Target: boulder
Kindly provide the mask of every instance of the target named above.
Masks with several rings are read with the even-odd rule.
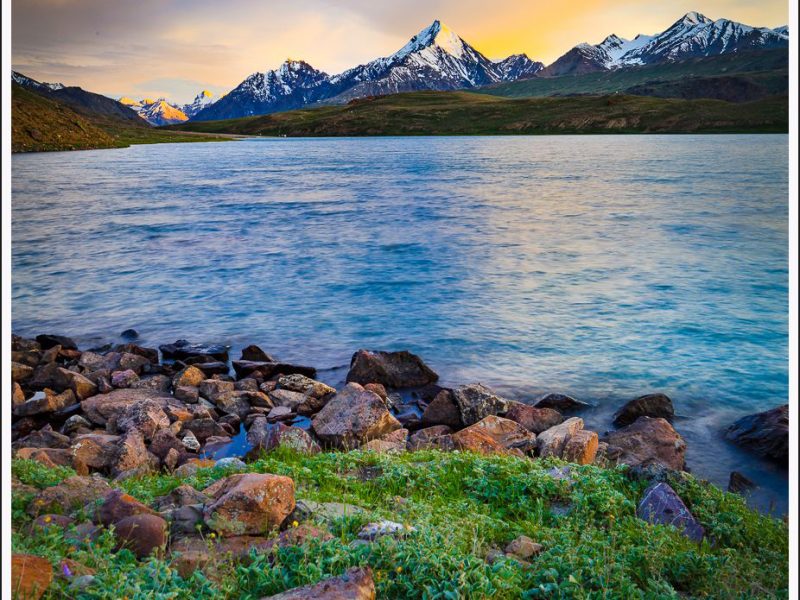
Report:
[[[571,412],[591,407],[591,405],[567,395],[558,393],[548,393],[534,403],[534,406],[538,408],[547,408],[554,409],[560,412]]]
[[[147,389],[119,389],[106,394],[97,395],[81,402],[81,409],[87,418],[95,424],[105,426],[109,419],[116,419],[126,411],[130,406],[151,400],[163,407],[171,396],[155,390]]]
[[[577,417],[572,417],[560,424],[550,428],[540,433],[537,439],[537,443],[539,455],[544,458],[550,456],[561,457],[568,440],[580,430],[583,428],[583,420]]]
[[[143,357],[149,361],[152,365],[157,365],[159,361],[158,350],[153,348],[145,348],[133,343],[127,343],[125,344],[120,344],[114,347],[114,351],[120,353],[127,353]]]
[[[170,378],[162,374],[157,374],[143,377],[133,383],[130,387],[135,389],[150,390],[154,392],[165,394],[169,393],[172,386]]]
[[[73,464],[76,472],[80,475],[87,475],[92,471],[106,471],[112,466],[117,454],[117,447],[120,436],[97,433],[77,435],[72,441],[71,451],[73,456]]]
[[[170,424],[169,418],[163,409],[166,403],[148,399],[128,406],[119,414],[116,423],[118,429],[122,431],[128,431],[132,429],[136,429],[140,431],[146,440],[151,440],[157,431],[169,428]]]
[[[172,380],[172,385],[173,389],[185,386],[191,386],[198,387],[206,378],[204,372],[195,366],[189,365],[175,374]]]
[[[211,437],[220,436],[227,436],[229,431],[210,417],[204,418],[197,418],[184,424],[183,431],[191,431],[199,442],[203,443]]]
[[[33,367],[23,364],[12,361],[11,366],[11,376],[12,382],[18,383],[24,381],[28,379],[32,376],[34,371]]]
[[[403,428],[394,431],[386,435],[379,439],[370,440],[365,444],[361,446],[361,450],[383,453],[387,452],[394,453],[406,451],[408,442],[409,432],[407,429]]]
[[[417,356],[407,351],[392,352],[359,350],[353,355],[346,381],[362,384],[378,383],[390,388],[401,388],[423,386],[438,381],[438,375],[432,370]]]
[[[256,345],[250,345],[242,349],[241,354],[241,360],[249,361],[268,362],[274,362],[276,360]]]
[[[158,515],[150,514],[136,514],[124,518],[116,522],[114,526],[114,532],[120,548],[126,548],[132,551],[139,559],[143,559],[166,545],[167,540],[168,522]]]
[[[199,392],[198,388],[191,386],[180,386],[174,390],[174,396],[176,399],[188,404],[194,404],[198,402],[199,396]]]
[[[47,559],[27,554],[13,554],[11,558],[11,577],[10,588],[12,596],[19,600],[37,600],[42,597],[49,587],[53,579],[53,569],[51,564]]]
[[[156,511],[120,490],[114,489],[107,493],[102,502],[94,509],[93,521],[97,524],[101,524],[107,527],[120,521],[125,518],[135,515],[143,514],[156,515]]]
[[[312,378],[316,375],[316,369],[312,367],[306,366],[275,362],[250,361],[242,360],[232,362],[234,370],[238,379],[252,377],[256,377],[262,379],[269,379],[277,375],[281,375],[300,374]]]
[[[325,444],[343,450],[355,448],[370,440],[379,438],[401,427],[400,423],[392,416],[379,396],[366,390],[357,383],[349,383],[328,402],[312,421],[312,426],[316,434]]]
[[[251,407],[248,394],[252,392],[230,391],[217,396],[214,402],[217,408],[224,413],[230,415],[236,415],[240,418],[244,418],[250,411]]]
[[[597,433],[589,430],[581,429],[573,434],[567,441],[564,447],[561,457],[566,461],[583,465],[592,464],[595,460],[597,454],[599,442],[599,437]]]
[[[19,405],[23,404],[26,400],[25,394],[22,388],[17,382],[12,382],[12,407],[16,408]]]
[[[178,340],[172,344],[161,345],[159,348],[164,358],[168,360],[184,360],[191,357],[198,356],[209,357],[220,361],[227,362],[229,357],[228,352],[228,347],[221,344],[202,344],[192,343],[186,340]]]
[[[85,400],[97,394],[98,390],[97,385],[86,377],[78,373],[66,369],[60,368],[58,371],[60,376],[66,381],[68,387],[72,390],[79,401]]]
[[[444,388],[437,394],[424,410],[421,420],[422,427],[429,427],[435,425],[445,425],[455,430],[460,429],[464,426],[459,408],[451,391]]]
[[[409,451],[414,451],[430,449],[452,450],[454,446],[451,434],[453,429],[446,425],[435,425],[417,431],[410,435],[407,446]]]
[[[727,439],[759,455],[773,460],[782,464],[788,464],[789,436],[789,405],[787,404],[770,410],[746,416],[740,419],[728,428],[726,435]]]
[[[40,345],[41,349],[46,350],[56,346],[60,346],[65,349],[73,350],[77,350],[77,345],[73,339],[65,336],[49,334],[36,335],[36,341]]]
[[[48,424],[41,429],[32,432],[13,443],[12,447],[16,449],[23,448],[50,448],[65,449],[71,447],[71,441],[69,437],[52,430],[52,427]]]
[[[213,403],[216,403],[217,398],[223,395],[235,391],[234,383],[217,379],[204,379],[199,385],[199,394],[204,398]]]
[[[529,559],[541,553],[543,549],[542,545],[533,541],[532,539],[526,536],[522,535],[509,542],[504,549],[505,554],[524,560]]]
[[[454,434],[453,439],[457,446],[461,446],[463,437],[473,430],[482,432],[491,438],[505,450],[517,449],[523,452],[532,454],[536,447],[536,435],[518,423],[508,419],[491,415],[478,422]]]
[[[743,493],[757,486],[753,481],[738,471],[734,471],[730,473],[727,491],[734,493]]]
[[[33,515],[51,512],[63,513],[82,508],[91,502],[104,497],[111,489],[106,481],[98,476],[71,476],[55,486],[48,487],[39,492],[28,508],[28,513]]]
[[[112,475],[118,475],[119,473],[151,464],[150,455],[148,452],[143,435],[138,429],[131,429],[122,436],[117,445],[115,456],[111,464],[111,469]]]
[[[270,424],[265,417],[257,417],[247,434],[247,441],[252,447],[251,452],[270,451],[279,447],[286,447],[305,454],[316,454],[322,450],[306,430],[295,427],[288,426],[282,423]]]
[[[34,460],[48,467],[64,466],[73,467],[73,458],[71,450],[67,449],[43,448],[22,448],[16,451],[15,456],[17,459],[28,460]]]
[[[24,400],[20,403],[13,406],[13,415],[17,417],[31,416],[39,414],[56,412],[74,404],[76,400],[75,394],[70,388],[58,394],[46,387],[42,395],[38,394],[28,400]]]
[[[673,470],[683,470],[685,466],[685,458],[686,444],[683,439],[665,419],[661,418],[640,417],[636,422],[621,429],[607,434],[605,440],[618,463],[622,463],[632,466],[658,464]]]
[[[692,541],[699,542],[703,539],[705,533],[704,529],[694,517],[674,490],[665,482],[658,482],[649,486],[645,491],[642,499],[637,508],[637,516],[642,519],[652,524],[669,525],[676,527],[681,533]]]
[[[460,412],[462,421],[467,426],[471,425],[490,415],[504,414],[508,408],[508,400],[497,396],[490,388],[478,383],[461,386],[453,390],[453,395]]]
[[[508,402],[508,408],[504,416],[509,419],[518,423],[533,433],[538,434],[563,422],[564,418],[559,412],[551,408],[540,408],[513,401]]]
[[[138,375],[131,369],[125,369],[127,370],[114,371],[111,376],[111,385],[115,388],[128,388],[132,386],[132,384],[139,380]]]
[[[325,579],[316,584],[292,589],[282,593],[263,598],[262,600],[373,600],[377,597],[371,569],[366,567],[348,569],[343,575]]]
[[[493,438],[484,431],[474,428],[469,427],[458,432],[454,433],[451,437],[455,447],[459,450],[473,452],[481,454],[501,454],[506,452],[506,449]]]
[[[204,508],[204,518],[207,524],[212,530],[226,535],[263,534],[277,528],[295,508],[294,483],[290,477],[267,474],[248,473],[232,475],[218,481],[202,491],[212,499]]]
[[[149,451],[161,461],[165,459],[170,450],[175,450],[181,452],[184,450],[184,444],[170,429],[162,429],[155,433],[149,447]]]
[[[671,399],[663,393],[655,393],[642,396],[628,402],[615,413],[613,423],[616,426],[624,426],[632,423],[642,416],[671,419],[674,415],[674,409]]]

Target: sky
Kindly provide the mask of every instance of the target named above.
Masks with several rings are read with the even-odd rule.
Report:
[[[38,80],[75,85],[113,97],[165,97],[174,102],[188,102],[203,88],[218,94],[228,92],[251,73],[275,68],[288,58],[303,59],[315,67],[332,74],[397,51],[412,36],[438,18],[486,56],[495,59],[520,52],[548,64],[579,42],[598,43],[612,32],[624,37],[661,32],[688,11],[696,10],[713,19],[727,18],[756,26],[774,27],[788,23],[788,3],[784,0],[572,0],[568,3],[549,0],[380,0],[12,0],[12,61],[14,69]]]

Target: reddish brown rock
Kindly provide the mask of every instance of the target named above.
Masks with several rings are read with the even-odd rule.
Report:
[[[592,464],[596,457],[599,439],[596,432],[581,429],[571,436],[565,444],[562,454],[562,458],[566,461],[583,465]]]
[[[543,431],[537,438],[538,452],[541,457],[546,457],[550,456],[561,457],[565,446],[568,441],[575,433],[583,428],[583,420],[577,417],[573,417],[560,424]]]
[[[518,402],[510,402],[505,418],[515,421],[534,433],[538,434],[563,422],[565,418],[557,411],[550,408],[539,408]]]
[[[72,451],[68,449],[42,448],[22,448],[16,451],[16,458],[21,459],[34,460],[49,467],[60,466],[72,467],[73,463]]]
[[[336,394],[314,418],[312,426],[318,437],[326,444],[339,449],[353,449],[372,439],[376,439],[401,427],[400,423],[393,417],[380,397],[355,383],[349,383],[343,390]]]
[[[72,390],[79,401],[85,400],[97,394],[98,390],[96,384],[81,374],[61,368],[58,373],[67,381],[67,386]]]
[[[438,375],[433,371],[417,356],[407,351],[393,352],[358,350],[352,357],[349,371],[347,375],[346,381],[362,384],[378,383],[390,388],[398,388],[422,386],[438,381]]]
[[[481,454],[492,454],[496,453],[500,454],[505,453],[506,449],[484,431],[472,427],[461,430],[452,435],[452,439],[455,446],[458,450],[473,452]]]
[[[163,407],[171,396],[157,390],[132,388],[115,390],[107,394],[97,395],[81,402],[81,409],[90,421],[98,425],[105,426],[109,419],[117,419],[131,406],[149,400],[154,401]]]
[[[411,451],[440,448],[440,438],[445,437],[452,441],[451,437],[452,429],[446,425],[437,425],[418,430],[409,437],[407,448]]]
[[[117,447],[120,437],[115,435],[92,433],[75,436],[71,447],[74,468],[79,475],[87,475],[93,471],[102,471],[110,468],[114,462],[117,455]]]
[[[262,451],[270,451],[278,447],[287,447],[304,454],[316,454],[322,450],[314,439],[305,430],[280,423],[270,424],[265,417],[258,417],[253,422],[247,434],[247,440],[255,453]]]
[[[376,596],[376,591],[370,567],[351,568],[339,577],[332,577],[315,584],[292,589],[282,593],[264,598],[261,600],[374,600]]]
[[[44,393],[44,397],[34,398],[15,405],[13,409],[13,414],[18,417],[30,416],[39,414],[56,412],[76,403],[76,397],[74,392],[70,388],[59,394],[45,387]]]
[[[118,416],[116,424],[119,430],[124,431],[135,429],[139,430],[143,436],[145,440],[151,440],[157,431],[169,428],[170,424],[169,418],[163,410],[164,403],[153,400],[145,400],[126,407],[122,413]]]
[[[293,480],[289,477],[267,474],[247,473],[228,476],[202,491],[213,499],[204,508],[204,518],[209,527],[218,532],[228,535],[263,534],[277,528],[294,509],[295,505]]]
[[[12,408],[22,404],[26,401],[25,395],[21,387],[17,382],[12,382]]]
[[[102,478],[94,476],[73,476],[54,486],[48,487],[40,491],[28,507],[28,513],[33,515],[49,513],[62,513],[81,508],[94,501],[104,497],[110,490],[108,483]]]
[[[669,419],[674,416],[674,409],[671,399],[663,393],[655,393],[642,396],[628,402],[615,413],[613,423],[616,426],[621,426],[628,425],[636,421],[639,417],[644,416],[656,418],[659,417]]]
[[[446,389],[439,392],[425,409],[422,416],[421,422],[423,427],[428,427],[436,425],[445,425],[455,430],[462,428],[463,424],[460,412],[455,400],[451,391]]]
[[[206,375],[197,367],[190,365],[181,370],[173,377],[172,382],[173,389],[178,387],[189,386],[199,387],[202,382],[206,379]]]
[[[166,520],[159,516],[151,514],[137,514],[123,518],[114,524],[114,533],[117,538],[119,547],[130,549],[138,558],[142,559],[166,546],[168,526]]]
[[[536,435],[518,423],[501,417],[491,415],[486,417],[477,423],[457,433],[453,437],[458,446],[461,442],[462,435],[472,430],[481,432],[487,435],[503,448],[507,450],[516,449],[532,454],[536,446]]]
[[[145,444],[144,438],[139,430],[133,429],[123,435],[119,441],[117,447],[113,462],[111,464],[111,470],[113,475],[132,469],[136,469],[150,464],[150,455]]]
[[[13,598],[21,600],[38,600],[50,586],[53,578],[53,571],[52,566],[48,560],[37,556],[25,554],[13,554],[11,558],[11,593]]]
[[[619,430],[608,433],[605,439],[609,447],[609,452],[613,452],[617,462],[633,466],[659,464],[674,470],[683,470],[685,466],[685,457],[686,445],[684,440],[665,419],[661,418],[640,417],[636,422]]]
[[[403,428],[394,431],[386,435],[379,439],[372,440],[361,446],[362,450],[382,453],[389,452],[405,452],[407,448],[409,433],[407,429]]]
[[[34,369],[30,366],[12,361],[11,366],[11,377],[12,381],[16,383],[24,381],[28,379],[33,375]]]
[[[135,515],[144,514],[157,515],[156,511],[120,490],[115,489],[107,493],[102,502],[95,510],[94,518],[94,522],[105,526],[109,526],[118,522],[125,518]]]

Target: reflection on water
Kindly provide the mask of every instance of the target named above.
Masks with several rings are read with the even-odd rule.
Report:
[[[612,409],[638,394],[659,390],[673,397],[678,411],[690,418],[676,424],[689,441],[689,463],[697,473],[723,484],[733,467],[762,480],[764,498],[777,495],[785,507],[786,475],[723,443],[720,428],[738,416],[787,402],[787,136],[642,136],[284,140],[134,147],[130,149],[14,156],[13,163],[13,329],[26,335],[46,331],[70,334],[89,344],[107,341],[132,326],[151,344],[184,338],[244,345],[255,342],[284,359],[330,367],[345,366],[356,347],[407,348],[422,355],[450,383],[480,380],[522,399],[547,391],[564,391],[599,405],[586,419],[601,430],[609,427]],[[340,378],[336,369],[323,377]]]

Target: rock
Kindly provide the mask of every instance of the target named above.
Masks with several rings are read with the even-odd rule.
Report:
[[[466,427],[475,423],[488,416],[506,413],[508,406],[508,401],[494,394],[492,390],[478,383],[461,386],[453,390],[453,395],[460,412],[462,421]]]
[[[642,396],[628,402],[615,413],[613,423],[616,426],[624,426],[632,423],[642,416],[671,419],[674,415],[674,410],[672,402],[670,398],[664,394],[660,393],[655,393]]]
[[[153,502],[153,506],[160,511],[172,508],[191,505],[204,504],[209,500],[208,496],[199,491],[187,484],[181,484],[165,495],[155,498]]]
[[[172,472],[177,466],[181,458],[181,452],[173,448],[170,448],[162,462],[168,471]]]
[[[114,388],[129,388],[135,382],[139,380],[138,376],[131,368],[123,371],[116,371],[112,373],[111,384]]]
[[[203,492],[214,499],[204,507],[204,518],[208,526],[215,531],[226,535],[233,534],[264,534],[278,527],[295,508],[294,483],[292,479],[282,476],[267,474],[247,473],[229,476],[213,484]]]
[[[210,357],[220,361],[227,362],[229,357],[228,352],[228,347],[220,344],[195,344],[191,343],[186,340],[178,340],[172,344],[161,345],[159,348],[164,358],[168,360],[182,360],[196,356],[201,356]]]
[[[71,451],[73,456],[73,464],[76,472],[80,475],[87,475],[92,471],[104,471],[109,469],[115,460],[117,453],[117,447],[120,437],[115,435],[91,433],[76,436],[72,441]]]
[[[189,431],[183,436],[181,441],[184,447],[188,450],[192,452],[198,452],[202,446],[196,437],[193,432]]]
[[[150,514],[136,514],[124,518],[116,522],[114,532],[118,540],[119,547],[130,549],[139,559],[145,558],[166,545],[168,526],[167,521],[158,515]]]
[[[15,456],[17,459],[30,460],[34,460],[48,467],[64,466],[73,467],[73,461],[72,452],[68,449],[40,448],[22,448],[17,450]]]
[[[469,427],[451,435],[452,442],[457,450],[466,451],[482,454],[501,454],[506,452],[506,449],[484,431]]]
[[[77,350],[77,346],[73,339],[66,336],[47,334],[36,335],[36,341],[44,351],[55,346],[60,346],[65,349],[73,350]]]
[[[66,435],[70,435],[85,430],[84,433],[91,429],[91,424],[83,417],[79,415],[73,415],[67,419],[62,427],[61,432]]]
[[[241,360],[249,361],[270,362],[275,362],[275,359],[269,355],[259,347],[256,345],[250,345],[242,349],[241,356]]]
[[[174,473],[175,475],[184,479],[196,475],[199,469],[212,468],[215,466],[215,461],[210,459],[202,459],[194,458],[189,460],[177,468]]]
[[[378,395],[382,400],[386,401],[388,400],[388,396],[386,388],[380,383],[368,383],[363,386],[366,390],[373,392]],[[391,403],[386,407],[392,408]]]
[[[233,382],[216,379],[204,379],[199,385],[199,394],[204,398],[215,404],[218,397],[235,391],[235,387]]]
[[[155,433],[150,444],[149,451],[162,461],[165,459],[170,450],[182,451],[185,448],[183,443],[170,429],[162,429]],[[193,432],[189,431],[186,435]]]
[[[117,427],[122,431],[128,431],[132,429],[138,429],[142,434],[146,440],[152,440],[156,432],[162,429],[167,429],[170,425],[170,421],[163,409],[164,404],[154,400],[144,400],[144,401],[128,406],[119,416],[117,420]]]
[[[352,382],[361,384],[378,383],[391,388],[401,388],[423,386],[438,381],[438,375],[433,371],[417,356],[407,351],[393,352],[358,350],[352,357],[349,371],[346,379],[348,383]]]
[[[105,480],[98,476],[71,476],[55,486],[48,487],[39,492],[28,508],[28,513],[33,515],[51,512],[69,512],[76,509],[81,508],[94,501],[104,497],[109,492],[110,488]]]
[[[75,523],[75,519],[68,516],[56,514],[49,514],[45,515],[42,515],[36,518],[31,525],[31,529],[35,529],[46,530],[52,528],[57,528],[63,531],[68,530],[71,525]]]
[[[205,525],[203,518],[203,504],[192,505],[182,506],[163,512],[161,516],[167,519],[170,525],[170,531],[172,535],[179,534],[193,534],[198,531],[198,527],[202,529]]]
[[[401,428],[400,423],[392,416],[379,396],[366,390],[357,383],[348,383],[343,390],[337,393],[313,419],[312,426],[317,436],[326,444],[342,450],[355,448],[370,440],[379,438],[390,432]]]
[[[282,406],[278,406],[271,409],[267,415],[267,419],[272,421],[281,420],[292,418],[295,414],[290,407]]]
[[[542,545],[533,541],[532,539],[526,536],[522,535],[508,543],[504,549],[505,553],[521,559],[526,560],[541,553],[543,549]]]
[[[259,385],[257,380],[253,378],[245,378],[239,380],[234,383],[235,390],[242,391],[259,392]]]
[[[514,421],[501,417],[490,415],[473,425],[464,429],[453,435],[454,442],[459,446],[460,434],[473,430],[480,431],[490,437],[503,448],[507,450],[518,449],[523,452],[532,454],[536,447],[536,435]]]
[[[556,410],[549,408],[540,408],[513,401],[508,402],[508,408],[504,416],[509,419],[518,423],[533,433],[538,434],[550,428],[560,424],[564,421],[564,417]]]
[[[343,575],[325,579],[316,584],[292,589],[282,593],[263,598],[262,600],[373,600],[377,597],[371,569],[366,567],[348,569]]]
[[[26,554],[13,554],[11,558],[11,582],[10,589],[14,598],[20,600],[37,600],[42,597],[49,587],[53,579],[53,571],[52,566],[48,560],[37,556]]]
[[[409,437],[407,448],[411,451],[415,451],[429,449],[435,449],[447,450],[455,448],[451,435],[452,431],[450,427],[446,425],[435,425],[417,431]]]
[[[132,384],[130,387],[134,389],[149,390],[166,394],[170,392],[172,386],[170,378],[162,374],[156,374],[151,376],[143,377]]]
[[[11,378],[13,382],[17,383],[22,382],[28,379],[32,376],[34,371],[33,367],[23,364],[12,361],[11,366]]]
[[[79,401],[83,401],[98,393],[98,389],[95,383],[94,383],[86,377],[80,374],[66,369],[60,368],[59,373],[67,382],[67,386],[72,390]]]
[[[280,377],[277,382],[280,389],[282,389],[303,394],[308,398],[297,406],[300,414],[308,415],[318,411],[322,408],[329,397],[336,393],[335,388],[300,374],[293,374]]]
[[[26,436],[16,441],[12,445],[15,449],[27,447],[30,448],[50,448],[65,449],[71,447],[71,441],[69,437],[52,430],[52,427],[48,424],[40,430],[32,432]]]
[[[617,457],[617,462],[633,466],[653,464],[659,464],[674,470],[683,470],[685,466],[685,457],[686,445],[683,439],[665,419],[660,418],[640,417],[636,422],[616,431],[608,433],[605,440],[609,446],[609,450],[614,452]]]
[[[130,406],[151,400],[164,407],[171,396],[152,389],[119,389],[109,393],[95,396],[81,402],[81,409],[86,417],[92,422],[98,425],[105,426],[109,419],[118,419]]]
[[[248,392],[242,392],[232,391],[218,395],[215,400],[215,405],[221,411],[226,414],[236,415],[240,418],[244,418],[252,409],[247,397],[243,394],[248,394]]]
[[[280,375],[300,374],[312,378],[316,375],[316,369],[312,367],[306,366],[275,362],[248,361],[244,360],[240,361],[233,361],[232,365],[238,379],[250,377],[256,377],[262,379],[269,379],[275,376]]]
[[[675,527],[689,539],[699,543],[705,535],[704,529],[697,521],[674,490],[666,482],[659,482],[653,484],[646,489],[637,509],[637,516],[646,521],[653,524],[670,525]]]
[[[365,525],[358,532],[357,537],[364,540],[373,541],[379,537],[387,536],[398,537],[403,537],[416,531],[414,527],[387,520],[384,520],[376,522],[372,522]]]
[[[174,392],[174,397],[179,400],[188,404],[194,404],[198,402],[199,396],[199,392],[198,388],[191,386],[178,386]]]
[[[217,376],[228,376],[230,369],[227,363],[216,361],[211,362],[199,362],[192,364],[203,372],[206,377]]]
[[[372,440],[361,446],[360,450],[378,452],[405,452],[407,448],[409,433],[407,429],[403,428],[394,431],[386,435],[379,439]]]
[[[537,439],[538,450],[541,457],[546,457],[550,456],[561,457],[568,440],[580,430],[583,428],[583,420],[576,417],[572,417],[560,424],[550,428],[540,433]]]
[[[120,490],[114,489],[107,493],[102,503],[98,505],[94,513],[93,521],[97,524],[101,524],[107,527],[120,521],[125,518],[135,515],[145,514],[156,515],[156,511]]]
[[[298,500],[296,506],[295,510],[292,515],[296,520],[301,521],[312,519],[323,521],[331,521],[346,517],[350,517],[364,514],[365,510],[358,506],[350,504],[334,502],[323,502],[323,503],[307,500]]]
[[[176,373],[172,380],[172,385],[173,389],[185,386],[191,386],[198,387],[206,379],[206,375],[197,367],[190,365]]]
[[[120,344],[114,347],[114,351],[120,353],[126,353],[131,354],[145,358],[153,365],[157,365],[159,361],[158,350],[151,348],[145,348],[133,343],[127,343],[125,344]]]
[[[26,400],[25,394],[20,385],[16,382],[12,382],[12,407],[16,407],[19,405],[23,404]]]
[[[556,393],[549,393],[544,396],[535,402],[534,405],[537,408],[547,408],[554,409],[560,412],[567,412],[579,410],[592,407],[591,405],[567,395]]]
[[[130,328],[123,331],[120,335],[121,338],[126,341],[132,341],[139,338],[139,333],[134,329]]]
[[[421,421],[422,427],[429,427],[435,425],[445,425],[455,430],[460,429],[464,426],[459,408],[451,391],[444,389],[437,394],[425,409],[422,415]]]
[[[307,432],[300,428],[288,426],[282,423],[270,424],[264,417],[259,417],[254,422],[247,434],[247,441],[252,447],[252,453],[256,454],[262,451],[270,451],[278,447],[285,447],[290,448],[297,452],[307,454],[315,454],[321,451],[320,447]]]
[[[228,431],[224,428],[212,418],[197,418],[184,424],[183,431],[191,431],[202,444],[211,437],[218,436],[224,436],[228,435]]]
[[[599,445],[599,437],[597,433],[592,431],[582,429],[577,431],[567,440],[562,453],[563,460],[582,465],[593,464],[596,458]]]
[[[727,429],[726,438],[758,455],[774,460],[782,464],[788,464],[789,434],[789,405],[787,404],[770,410],[746,416],[738,420]]]
[[[273,406],[287,407],[293,412],[298,412],[299,407],[305,404],[308,398],[305,394],[299,392],[291,391],[287,389],[276,389],[276,390],[269,392],[268,395]]]
[[[240,459],[236,457],[226,457],[215,461],[214,468],[221,469],[231,469],[242,470],[247,468],[247,465]]]
[[[125,471],[151,464],[150,457],[145,442],[144,437],[138,429],[131,429],[122,436],[117,445],[115,457],[111,463],[111,469],[112,475],[117,475]]]
[[[57,412],[76,403],[75,393],[69,388],[58,395],[47,387],[41,396],[37,394],[32,398],[14,406],[13,410],[13,414],[18,417],[30,416],[39,414]]]
[[[756,487],[754,482],[738,471],[732,471],[730,475],[727,491],[734,493],[742,493]]]

